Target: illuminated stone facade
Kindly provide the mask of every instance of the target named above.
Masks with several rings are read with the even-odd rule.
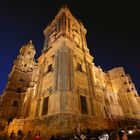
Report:
[[[13,68],[9,76],[7,85],[3,94],[0,100],[0,116],[2,120],[9,118],[15,118],[10,124],[8,129],[9,133],[13,128],[16,132],[20,127],[25,132],[29,130],[34,131],[40,129],[42,135],[67,132],[72,132],[77,126],[79,123],[82,130],[87,128],[96,129],[109,129],[119,127],[118,121],[117,120],[127,118],[136,119],[140,119],[140,99],[136,90],[134,84],[131,80],[130,76],[125,74],[123,67],[119,67],[105,72],[99,67],[96,67],[93,62],[93,56],[90,55],[86,40],[86,30],[81,22],[76,19],[71,13],[67,7],[63,7],[58,13],[53,21],[47,27],[44,31],[45,39],[42,53],[37,62],[34,61],[35,49],[31,41],[21,47],[19,54],[14,62]]]

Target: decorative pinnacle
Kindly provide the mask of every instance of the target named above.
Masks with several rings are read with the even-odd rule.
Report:
[[[69,8],[67,4],[66,3],[62,5],[61,8],[68,10]]]
[[[29,43],[32,43],[32,40],[30,40]]]

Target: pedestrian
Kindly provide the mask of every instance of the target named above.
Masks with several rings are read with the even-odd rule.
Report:
[[[15,134],[13,129],[10,134],[10,140],[14,140],[15,138]]]
[[[120,140],[128,140],[128,138],[125,132],[126,131],[121,130],[120,132],[119,130],[119,136]]]
[[[99,136],[98,139],[101,140],[109,140],[109,135],[105,132]]]
[[[80,135],[80,124],[78,122],[77,127],[77,134]]]
[[[77,128],[75,128],[73,134],[75,140],[81,139],[80,138],[80,136],[77,132]]]
[[[89,139],[90,139],[91,131],[91,129],[87,128],[86,131],[86,138]]]
[[[21,140],[23,136],[22,130],[20,129],[19,128],[17,135],[18,133],[17,138],[17,140]]]
[[[40,132],[41,131],[37,130],[34,137],[34,140],[41,140]]]

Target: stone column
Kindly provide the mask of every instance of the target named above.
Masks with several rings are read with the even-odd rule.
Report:
[[[56,28],[57,32],[57,35],[60,31],[60,18],[57,22]]]
[[[91,66],[89,66],[90,74],[90,78],[91,82],[92,92],[94,92],[94,78],[93,67]]]
[[[86,48],[85,41],[84,34],[81,28],[80,30],[82,43],[82,51],[83,49],[86,53]]]
[[[70,75],[69,74],[70,78],[70,90],[73,90],[74,88],[74,68],[73,55],[71,52],[69,58],[69,63]]]
[[[61,49],[60,47],[59,54],[59,62],[58,66],[59,64],[58,71],[58,89],[60,92],[60,107],[62,111],[65,110],[68,102],[67,95],[67,91],[69,88],[69,53],[66,47],[66,45],[65,43],[62,47]]]
[[[66,18],[64,14],[62,17],[62,31],[64,35],[66,32]]]
[[[58,61],[59,61],[58,50],[55,55],[54,66],[54,80],[53,85],[54,93],[58,88],[58,66],[59,68]]]
[[[58,67],[59,65],[58,70],[58,89],[59,91],[63,89],[64,88],[63,84],[64,86],[64,81],[63,72],[64,68],[63,70],[63,60],[64,60],[63,56],[63,52],[60,50],[59,49],[58,62]]]
[[[69,18],[65,17],[65,22],[66,30],[66,34],[68,31],[68,19]]]
[[[67,23],[68,21],[67,27],[68,25],[68,29],[69,35],[71,30],[70,23],[70,18],[67,18]]]
[[[44,64],[42,64],[39,77],[39,81],[37,85],[37,91],[36,91],[37,93],[36,96],[37,94],[36,99],[37,104],[36,102],[36,109],[35,107],[36,112],[35,110],[35,116],[38,117],[39,117],[40,108],[42,107],[40,107],[41,97],[42,84],[43,78],[44,68]]]
[[[68,65],[69,61],[69,57],[68,50],[65,49],[67,48],[61,48],[59,52],[59,62],[58,66],[59,64],[58,71],[58,88],[59,90],[63,90],[63,91],[67,89],[69,89],[69,63]]]
[[[95,74],[94,65],[92,69],[93,73],[92,71],[93,75],[93,79],[94,85],[96,83],[96,79]]]
[[[68,29],[69,27],[68,31],[69,29],[69,34],[72,39],[73,37],[72,26],[72,22],[70,18],[69,18],[68,22],[70,23],[68,23],[69,25]]]
[[[90,65],[91,64],[87,62],[87,73],[89,74],[87,74],[89,89],[89,97],[90,107],[91,115],[94,115],[95,114],[93,106],[93,91],[94,93],[93,86],[93,79],[92,70]]]
[[[65,50],[64,55],[64,59],[65,57],[64,61],[64,65],[65,71],[64,70],[65,80],[65,90],[68,90],[69,89],[70,81],[69,68],[69,55],[68,50]]]
[[[101,80],[103,85],[105,86],[103,74],[103,72],[101,68],[99,68],[101,73]]]
[[[60,17],[59,24],[59,31],[62,32],[62,23],[63,25],[62,21],[62,17]]]
[[[17,113],[18,113],[17,117],[20,117],[18,118],[23,117],[24,105],[24,100],[26,95],[24,94],[26,93],[21,93],[20,99],[20,103],[19,108]]]

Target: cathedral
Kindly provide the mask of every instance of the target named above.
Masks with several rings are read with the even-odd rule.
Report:
[[[87,31],[81,21],[80,21],[75,18],[67,7],[62,7],[58,13],[52,21],[44,30],[45,39],[41,55],[39,57],[36,62],[34,57],[36,52],[32,40],[22,46],[15,60],[11,71],[8,77],[8,81],[4,91],[0,98],[0,131],[7,130],[9,134],[13,129],[16,133],[20,128],[25,132],[30,131],[34,133],[36,130],[40,130],[42,136],[63,133],[71,133],[79,125],[81,130],[89,128],[93,130],[114,129],[130,123],[140,123],[140,98],[134,84],[131,79],[130,75],[126,74],[123,67],[116,67],[106,72],[100,67],[95,66],[94,61],[94,57],[90,55],[86,40],[86,33]]]

